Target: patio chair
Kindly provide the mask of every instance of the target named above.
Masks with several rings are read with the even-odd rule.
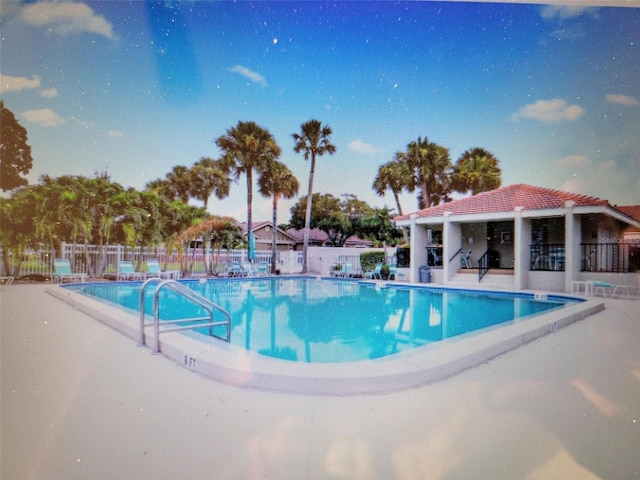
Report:
[[[164,279],[178,279],[180,274],[179,270],[172,270],[162,271],[158,260],[154,259],[150,259],[146,261],[147,267],[147,272],[146,277],[150,278],[153,277]]]
[[[381,263],[377,263],[374,269],[375,270],[367,271],[365,273],[365,279],[381,279],[381,273],[382,265]]]
[[[53,283],[62,283],[65,279],[73,282],[76,281],[84,282],[88,276],[83,273],[74,273],[71,268],[71,265],[69,259],[54,259],[54,272],[52,276]]]
[[[467,269],[472,269],[470,256],[472,252],[470,249],[466,254],[463,251],[460,255],[460,259],[461,267]]]
[[[389,268],[389,275],[388,279],[391,280],[393,277],[393,280],[397,280],[398,273],[397,269],[397,265],[390,265]]]
[[[235,261],[233,261],[231,265],[227,267],[227,272],[228,276],[233,277],[244,277],[248,276],[248,271],[243,268],[243,266],[241,266],[239,262]]]
[[[260,262],[257,268],[257,272],[259,276],[266,276],[269,272],[269,264],[266,262]]]
[[[627,298],[631,298],[632,296],[631,291],[634,287],[632,285],[614,284],[608,282],[600,281],[591,281],[591,287],[593,295],[595,295],[599,292],[602,294],[603,298],[607,298],[607,292],[610,293],[611,298],[615,298],[623,292],[625,293]]]
[[[352,269],[352,265],[351,263],[348,263],[344,264],[341,271],[340,272],[340,276],[343,277],[350,277]]]
[[[116,277],[118,281],[125,280],[141,280],[146,278],[146,273],[136,271],[134,267],[133,262],[129,261],[119,261],[118,264],[118,273]]]

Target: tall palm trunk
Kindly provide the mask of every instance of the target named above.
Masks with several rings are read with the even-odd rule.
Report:
[[[310,232],[310,228],[312,205],[313,179],[314,181],[315,162],[316,158],[315,151],[312,151],[311,160],[311,169],[309,179],[307,201],[305,217],[304,239],[303,248],[303,264],[302,273],[308,273],[308,252]]]
[[[277,211],[278,195],[277,193],[273,195],[272,228],[272,242],[271,253],[272,251],[271,260],[271,273],[275,275],[276,269],[276,263],[277,241],[277,229],[276,225],[277,219]]]
[[[250,168],[246,170],[247,186],[247,240],[249,240],[252,230],[252,169]],[[250,263],[252,259],[248,259]]]
[[[393,194],[396,204],[398,212],[398,215],[403,215],[403,213],[400,202],[398,192],[394,190],[393,189]],[[407,228],[402,226],[401,230],[403,235],[403,241],[404,243],[408,243],[408,237]]]

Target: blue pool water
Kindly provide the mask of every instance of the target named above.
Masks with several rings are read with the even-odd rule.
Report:
[[[526,317],[559,308],[575,300],[562,297],[535,298],[530,294],[510,294],[387,285],[383,288],[373,283],[297,277],[238,280],[187,281],[183,283],[228,311],[232,318],[231,344],[268,356],[286,360],[319,363],[350,362],[378,358],[491,326],[519,321]],[[138,311],[140,283],[121,283],[77,285],[68,287],[86,295],[121,306],[126,309]],[[203,315],[198,307],[168,289],[162,289],[160,297],[160,319],[166,320]],[[154,286],[150,286],[145,297],[145,312],[152,312]],[[200,333],[208,335],[208,328]]]

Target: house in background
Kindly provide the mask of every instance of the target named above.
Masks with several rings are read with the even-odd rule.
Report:
[[[315,228],[310,230],[309,237],[309,246],[315,246],[320,247],[331,246],[327,244],[329,239],[327,233],[317,228]],[[374,243],[370,240],[362,239],[356,236],[350,236],[346,241],[344,247],[367,248],[373,247]],[[303,250],[304,238],[304,229],[289,229],[285,232],[296,239],[294,250]]]
[[[443,285],[478,285],[508,288],[570,292],[573,280],[602,280],[638,287],[640,275],[640,244],[631,240],[633,232],[640,231],[640,206],[616,207],[598,198],[528,185],[517,184],[425,209],[395,218],[396,226],[410,228],[411,236],[410,263],[405,276],[409,281],[418,282],[425,266],[429,266],[429,281]]]
[[[252,230],[255,240],[255,246],[256,250],[271,251],[273,238],[273,226],[271,221],[264,221],[262,222],[252,222]],[[280,228],[276,227],[276,251],[286,251],[294,249],[297,241],[296,238]],[[245,239],[248,239],[247,224],[246,222],[237,222]]]

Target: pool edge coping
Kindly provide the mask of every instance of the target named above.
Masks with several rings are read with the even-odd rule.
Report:
[[[549,292],[548,295],[579,299],[580,302],[518,322],[469,335],[453,337],[442,342],[391,356],[363,362],[311,364],[276,360],[229,344],[209,345],[181,333],[164,333],[160,339],[160,352],[181,366],[219,382],[240,387],[296,394],[338,396],[388,393],[405,390],[440,381],[474,367],[570,324],[604,310],[604,299],[586,299],[573,295]],[[49,286],[46,292],[139,343],[139,318],[134,314],[59,286]],[[533,294],[540,292],[526,291],[485,290],[489,292]],[[144,345],[151,345],[154,340],[153,334],[146,333]]]

